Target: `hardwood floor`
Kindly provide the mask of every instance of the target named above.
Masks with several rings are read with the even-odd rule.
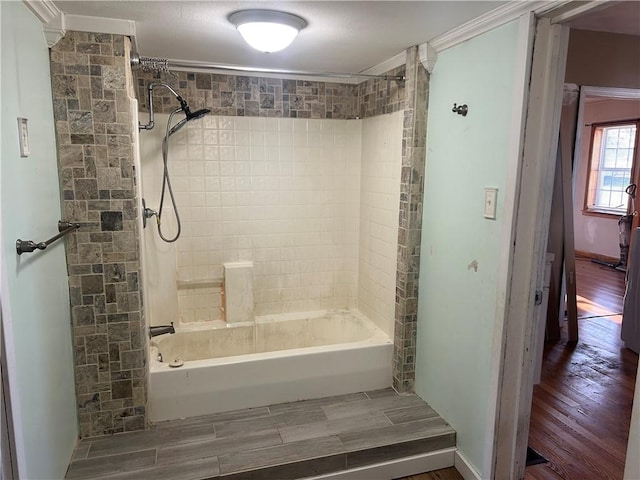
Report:
[[[622,307],[625,288],[625,274],[617,270],[595,263],[583,258],[577,258],[576,263],[576,270],[578,310],[578,318],[584,318],[600,316],[615,316],[617,323],[621,322]]]
[[[546,344],[541,383],[534,388],[529,445],[548,459],[550,463],[527,467],[525,478],[529,480],[587,480],[622,479],[623,475],[638,356],[624,347],[620,339],[620,329],[624,283],[624,273],[580,259],[576,263],[576,281],[579,298],[579,343],[572,344],[563,340]],[[566,327],[562,334],[566,336]]]

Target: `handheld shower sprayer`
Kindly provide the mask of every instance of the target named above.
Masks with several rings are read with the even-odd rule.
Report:
[[[143,205],[144,210],[143,215],[145,221],[144,225],[146,226],[146,219],[155,215],[158,232],[161,239],[168,243],[175,242],[179,237],[181,233],[181,223],[170,179],[168,167],[168,153],[169,149],[168,142],[170,136],[176,132],[190,120],[199,119],[211,111],[208,109],[201,109],[194,112],[191,111],[186,101],[168,84],[159,82],[153,82],[148,85],[149,122],[145,125],[139,124],[139,130],[151,130],[154,126],[153,89],[158,86],[168,89],[176,98],[181,106],[170,113],[167,123],[166,132],[162,144],[163,172],[163,179],[160,200],[160,204],[157,213]],[[168,191],[175,215],[177,230],[174,236],[170,238],[164,236],[161,224],[165,194],[165,191]],[[173,126],[172,125],[174,115],[180,112],[184,112],[185,117]]]
[[[210,113],[210,109],[200,109],[192,113],[187,103],[180,96],[176,96],[180,104],[180,108],[171,114],[181,111],[185,114],[185,118],[180,121],[175,125],[168,130],[168,136],[172,135],[176,132],[186,123],[191,120],[198,119],[202,117],[208,113]]]
[[[187,104],[179,94],[178,96],[178,102],[180,102],[180,107],[184,113],[185,117],[187,117],[187,121],[191,120],[195,120],[204,116],[211,111],[207,108],[200,109],[193,112],[191,110]]]

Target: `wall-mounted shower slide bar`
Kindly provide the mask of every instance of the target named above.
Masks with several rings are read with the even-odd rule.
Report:
[[[59,221],[58,224],[58,234],[43,242],[37,243],[31,240],[22,240],[18,239],[16,242],[16,250],[18,255],[35,251],[36,249],[41,250],[45,250],[49,245],[70,232],[80,228],[80,224],[78,223]]]
[[[321,77],[338,79],[367,78],[376,78],[386,80],[395,80],[400,86],[404,85],[405,77],[401,75],[380,75],[325,72],[316,72],[276,69],[246,67],[231,65],[211,64],[194,61],[171,60],[162,58],[141,56],[134,52],[131,52],[131,65],[133,69],[139,69],[153,71],[168,71],[172,69],[176,70],[193,71],[211,71],[214,73],[222,71],[236,72],[244,72],[264,74],[289,75],[307,77]]]

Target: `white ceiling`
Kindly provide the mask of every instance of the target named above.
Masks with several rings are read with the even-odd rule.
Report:
[[[65,14],[133,20],[136,26],[136,44],[139,55],[180,60],[198,61],[217,64],[319,72],[357,73],[384,62],[408,47],[426,42],[505,3],[500,1],[249,1],[54,1],[55,5]],[[227,17],[232,12],[250,8],[258,8],[287,11],[305,18],[309,25],[300,34],[291,46],[281,52],[266,54],[255,51],[246,45]]]
[[[407,47],[424,43],[506,3],[505,1],[434,1],[318,1],[195,1],[177,0],[163,1],[131,0],[127,1],[77,0],[54,0],[55,5],[65,14],[135,21],[135,40],[138,53],[143,56],[247,67],[319,72],[359,73],[377,65],[404,51]],[[287,11],[305,18],[309,24],[285,51],[268,54],[257,52],[246,45],[227,17],[236,10],[257,8]],[[640,1],[626,0],[605,5],[572,21],[571,28],[621,33],[640,36]]]

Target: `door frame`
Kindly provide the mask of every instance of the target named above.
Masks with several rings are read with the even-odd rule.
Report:
[[[4,330],[2,322],[2,310],[0,307],[0,411],[0,478],[3,480],[12,480],[17,477],[17,467],[15,461],[15,444],[13,432],[13,426],[9,396],[9,383],[7,373],[7,367],[5,354],[4,335]]]
[[[508,294],[505,319],[502,331],[502,344],[498,374],[496,415],[491,460],[491,478],[520,479],[524,476],[533,390],[533,378],[536,347],[536,312],[535,298],[537,290],[542,290],[544,266],[546,254],[557,149],[559,136],[564,80],[570,27],[566,23],[586,12],[607,7],[609,2],[573,2],[561,5],[538,16],[535,35],[525,132],[518,183],[518,196],[515,219]]]

